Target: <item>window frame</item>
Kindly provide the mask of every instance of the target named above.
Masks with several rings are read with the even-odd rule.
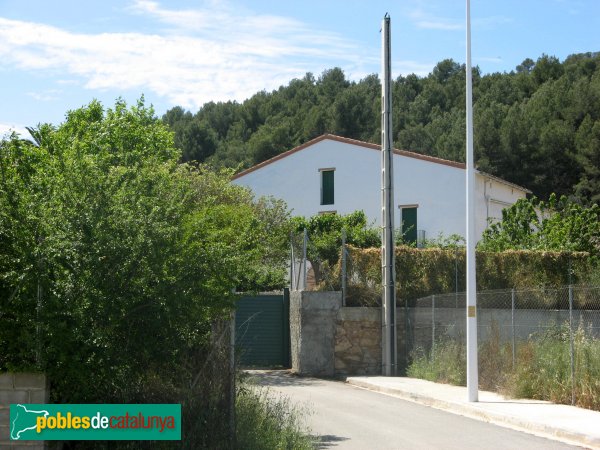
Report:
[[[320,205],[323,206],[331,205],[335,205],[335,168],[319,168],[320,178]],[[330,188],[326,187],[325,174],[331,174]],[[327,188],[330,192],[325,191]]]

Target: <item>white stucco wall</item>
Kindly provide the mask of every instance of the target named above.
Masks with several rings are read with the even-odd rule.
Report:
[[[357,210],[363,210],[372,223],[378,226],[381,222],[381,168],[380,151],[354,144],[325,139],[237,178],[234,182],[251,188],[257,196],[270,195],[285,200],[291,209],[293,215],[310,216],[321,212],[334,211],[340,214],[347,214]],[[441,233],[446,236],[453,234],[465,235],[465,169],[394,154],[394,197],[396,206],[418,204],[417,218],[419,230],[425,230],[427,239],[435,238]],[[477,174],[476,199],[477,232],[479,237],[486,226],[488,217],[501,218],[501,208],[518,200],[526,193],[495,180],[487,180],[482,174]],[[335,203],[331,205],[320,205],[320,192],[321,182],[319,169],[335,168]],[[400,226],[400,209],[395,207],[395,226]]]

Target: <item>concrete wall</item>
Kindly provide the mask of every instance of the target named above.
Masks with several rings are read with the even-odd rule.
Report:
[[[361,209],[376,226],[381,221],[381,173],[380,150],[356,143],[343,142],[333,139],[323,139],[239,177],[234,182],[251,188],[258,196],[269,195],[285,200],[295,216],[311,216],[321,212],[334,211],[340,214],[347,214]],[[417,216],[417,229],[426,231],[426,238],[436,238],[440,233],[465,235],[465,169],[440,162],[435,162],[408,156],[394,153],[395,221],[396,228],[401,225],[399,205],[418,205]],[[476,230],[479,237],[487,225],[487,218],[501,218],[501,210],[526,195],[525,191],[501,180],[477,173],[476,178]],[[320,205],[320,169],[334,169],[335,201],[334,205]]]
[[[292,370],[299,374],[309,376],[330,376],[377,375],[381,374],[381,309],[374,307],[341,307],[341,292],[293,291],[290,295],[290,325]],[[410,340],[407,341],[404,324],[404,308],[397,308],[397,341],[399,370],[403,370],[404,360],[399,357],[407,353]]]
[[[48,393],[45,374],[21,373],[0,373],[0,447],[8,449],[44,449],[44,441],[10,441],[10,404],[40,404],[47,403],[48,399]]]
[[[431,348],[433,339],[441,339],[445,337],[453,339],[464,339],[466,335],[466,321],[464,308],[435,308],[434,312],[428,307],[408,308],[408,313],[402,308],[398,310],[398,338],[409,340],[405,352],[419,346],[427,351]],[[483,342],[489,339],[494,328],[498,333],[499,339],[503,342],[510,342],[514,334],[516,340],[526,340],[534,333],[545,332],[549,327],[565,325],[569,320],[569,310],[514,309],[514,317],[510,309],[488,308],[478,308],[478,341]],[[582,328],[600,338],[600,311],[594,310],[574,310],[573,315],[573,326]]]
[[[302,375],[319,376],[381,375],[381,308],[341,307],[341,292],[305,292],[292,292],[290,298],[290,325],[292,360],[292,370]],[[464,339],[466,318],[464,308],[423,308],[397,308],[396,322],[398,373],[403,374],[407,366],[411,352],[418,347],[429,351],[434,340],[446,338]],[[561,325],[568,321],[570,312],[563,310],[540,310],[516,309],[513,317],[510,309],[480,308],[478,312],[478,341],[483,342],[490,338],[493,331],[497,329],[501,342],[511,342],[513,333],[516,339],[527,339],[532,333],[542,332],[552,325]],[[573,322],[576,327],[581,326],[600,337],[600,311],[573,311]]]
[[[335,371],[334,364],[334,357],[336,318],[342,302],[341,292],[291,291],[290,296],[290,331],[292,370],[300,375],[315,376],[334,376]]]

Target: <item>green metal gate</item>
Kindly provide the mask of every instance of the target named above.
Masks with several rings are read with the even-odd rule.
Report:
[[[236,313],[236,349],[239,356],[239,365],[249,367],[290,367],[289,302],[289,292],[287,288],[282,294],[266,294],[250,297],[244,297],[238,301]]]

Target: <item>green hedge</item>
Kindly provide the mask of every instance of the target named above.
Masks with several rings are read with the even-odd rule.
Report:
[[[477,289],[480,291],[493,289],[545,287],[561,286],[589,282],[598,276],[598,266],[585,252],[554,252],[521,250],[511,251],[489,252],[478,251],[476,255],[477,271]],[[397,304],[410,304],[417,299],[433,294],[465,291],[465,248],[448,249],[432,248],[420,249],[404,246],[396,247]],[[380,303],[381,265],[379,248],[362,249],[349,246],[347,289],[347,305],[373,305]],[[337,288],[341,286],[341,260],[335,267],[327,283]]]

